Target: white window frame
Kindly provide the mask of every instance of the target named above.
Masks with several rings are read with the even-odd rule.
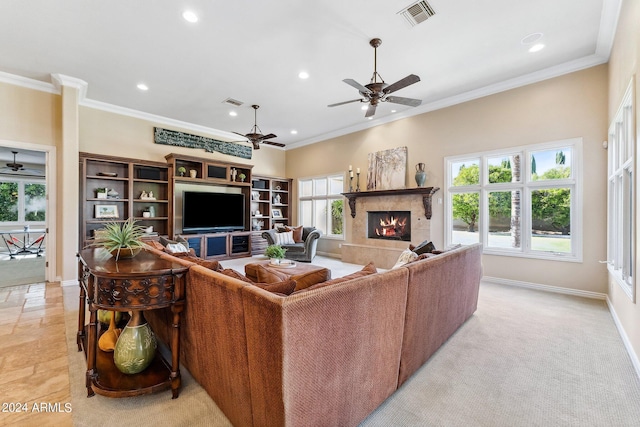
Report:
[[[608,193],[607,264],[609,273],[634,303],[636,294],[635,286],[636,223],[635,225],[636,205],[635,197],[637,180],[635,176],[635,128],[634,81],[632,80],[627,88],[617,112],[609,127],[608,146]]]
[[[326,179],[327,181],[327,186],[331,179],[338,178],[342,179],[344,188],[345,178],[345,173],[343,173],[298,178],[298,212],[299,222],[302,223],[302,202],[305,201],[326,200],[329,207],[331,206],[331,202],[335,200],[343,200],[344,204],[344,197],[341,193],[333,194],[329,194],[329,186],[328,186],[326,195],[301,196],[303,183],[310,181],[312,182],[312,188],[316,188],[313,184],[313,180]],[[342,223],[343,222],[343,234],[331,234],[330,232],[331,228],[328,222],[325,227],[328,231],[321,237],[324,238],[340,240],[345,240],[345,228],[346,224],[345,217],[345,210],[343,207]],[[312,214],[313,219],[317,216],[314,210]],[[315,204],[312,204],[313,208],[311,209],[315,209]],[[310,225],[317,227],[316,223]],[[328,214],[327,219],[331,216]]]
[[[479,192],[479,219],[478,224],[479,240],[483,245],[483,254],[573,262],[582,262],[583,252],[583,227],[582,208],[583,204],[582,177],[582,137],[516,147],[445,157],[444,161],[445,175],[445,245],[451,245],[453,241],[453,227],[452,208],[453,194],[460,193]],[[533,191],[546,188],[569,188],[571,193],[571,251],[567,253],[535,250],[531,249],[531,225],[532,221],[531,202],[531,195]],[[488,193],[499,191],[510,191],[519,189],[521,196],[521,248],[508,248],[488,247],[489,229],[489,218]],[[572,153],[571,177],[567,179],[541,180],[534,181],[530,179],[530,164],[529,159],[532,152],[546,151],[571,147]],[[521,182],[488,183],[488,158],[509,157],[517,154],[521,156]],[[479,160],[479,184],[453,187],[452,163],[456,163]]]
[[[46,179],[30,178],[24,178],[5,176],[0,176],[0,181],[5,182],[16,182],[18,185],[18,219],[15,221],[0,221],[0,226],[12,226],[21,225],[44,226],[47,220],[43,221],[25,221],[25,184],[38,184],[46,186]]]

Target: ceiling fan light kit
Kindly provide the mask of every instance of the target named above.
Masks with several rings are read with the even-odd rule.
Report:
[[[419,82],[420,78],[416,74],[411,74],[404,78],[390,85],[386,83],[377,71],[377,49],[382,43],[381,39],[375,38],[370,40],[369,44],[374,48],[374,70],[369,84],[363,85],[352,79],[344,79],[343,82],[357,89],[362,98],[355,99],[328,105],[329,108],[354,102],[365,102],[370,103],[364,117],[371,117],[375,114],[377,105],[381,102],[388,102],[415,107],[420,105],[422,101],[417,99],[393,96],[388,95],[415,83]]]

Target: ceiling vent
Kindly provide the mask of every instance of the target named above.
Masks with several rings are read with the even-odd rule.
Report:
[[[436,14],[434,10],[426,1],[419,1],[402,10],[397,13],[405,18],[405,19],[412,27],[421,23],[425,21],[432,16]]]
[[[221,102],[237,107],[241,106],[243,103],[243,102],[236,100],[232,98],[228,98],[224,100]]]

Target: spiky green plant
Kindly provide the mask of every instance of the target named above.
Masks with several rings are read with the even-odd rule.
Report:
[[[145,243],[141,240],[145,232],[145,228],[137,224],[133,218],[129,218],[124,223],[110,222],[106,224],[100,235],[100,241],[96,242],[92,245],[104,247],[108,251],[113,253],[115,250],[115,256],[117,260],[120,256],[120,249],[126,248],[132,251],[145,247]]]
[[[286,248],[283,248],[279,245],[275,245],[275,244],[267,247],[264,252],[265,256],[269,257],[270,258],[281,259],[285,257],[285,254],[287,250]]]

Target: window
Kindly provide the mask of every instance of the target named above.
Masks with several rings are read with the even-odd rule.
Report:
[[[635,144],[634,137],[635,133],[633,95],[633,83],[628,88],[618,111],[609,129],[608,153],[608,252],[607,258],[608,270],[629,297],[635,302],[634,260],[635,254],[635,243],[633,237],[635,233],[634,208],[634,170]]]
[[[37,182],[24,180],[5,178],[0,178],[0,224],[9,225],[15,224],[45,223],[46,195],[44,182]]]
[[[581,138],[489,152],[445,158],[446,184],[446,244],[467,244],[481,242],[484,246],[484,252],[491,254],[577,261],[581,260],[581,183],[580,176]]]
[[[343,207],[344,203],[342,194],[343,190],[344,175],[332,175],[329,176],[299,179],[299,220],[303,226],[313,226],[321,230],[324,236],[338,238],[343,238],[343,226],[344,222]]]

